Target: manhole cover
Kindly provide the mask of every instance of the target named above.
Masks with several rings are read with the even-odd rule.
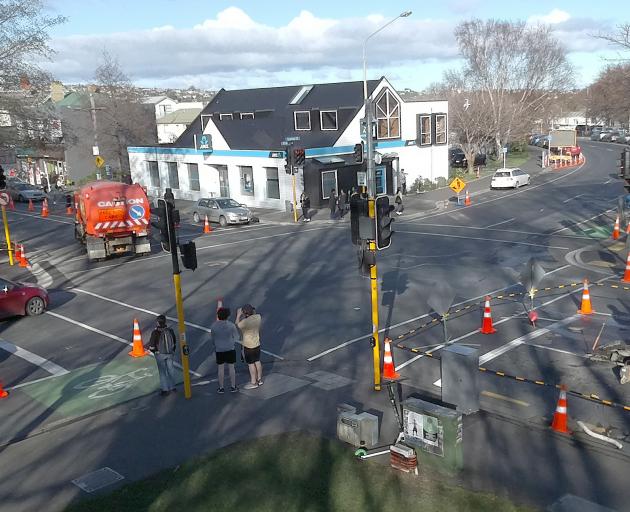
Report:
[[[71,481],[73,483],[84,491],[90,493],[94,492],[102,488],[124,479],[122,475],[108,467],[105,467]]]

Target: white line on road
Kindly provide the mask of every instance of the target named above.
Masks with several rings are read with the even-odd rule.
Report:
[[[510,218],[510,219],[496,223],[489,225],[482,229],[486,229],[494,227],[511,222],[512,221],[516,219],[514,218]]]
[[[0,349],[4,350],[33,364],[40,367],[52,375],[57,376],[68,374],[68,371],[55,363],[5,340],[0,337]]]
[[[418,226],[421,227],[435,227],[475,230],[483,231],[485,230],[509,233],[513,234],[537,236],[544,237],[548,237],[550,233],[538,232],[532,232],[509,229],[500,229],[487,227],[471,226],[447,224],[423,223]],[[591,240],[592,237],[575,235],[558,235],[558,237],[572,239],[582,239]]]
[[[529,343],[526,345],[538,348],[570,355],[577,357],[584,358],[589,358],[589,356],[585,354],[580,354],[576,353],[566,350],[564,350],[553,347]]]
[[[570,225],[562,228],[560,228],[550,233],[548,233],[548,236],[554,235],[564,230],[579,226],[580,225],[588,222],[594,219],[603,215],[605,215],[610,212],[616,210],[616,208],[612,208],[608,210],[607,210],[592,217],[583,221],[576,223]]]
[[[41,217],[40,215],[34,214],[28,214],[11,210],[8,213],[21,216],[34,218],[49,221],[70,225],[75,223],[72,219],[66,220],[62,220],[56,219],[52,217]]]
[[[605,185],[610,183],[614,180],[612,178],[608,179],[608,180],[604,182],[604,186]]]
[[[574,199],[576,199],[585,195],[586,195],[584,192],[583,194],[579,194],[570,198],[567,199],[562,202],[565,203],[566,203]]]
[[[50,273],[48,272],[42,267],[38,263],[34,263],[31,268],[32,272],[36,279],[39,286],[46,288],[50,287],[53,283],[53,279]]]
[[[401,230],[396,229],[396,233],[414,234],[428,236],[432,236],[444,238],[456,238],[461,239],[482,241],[502,243],[508,244],[547,248],[565,250],[569,250],[568,247],[555,246],[543,244],[537,244],[528,242],[514,241],[480,237],[474,237],[441,233],[435,233]]]

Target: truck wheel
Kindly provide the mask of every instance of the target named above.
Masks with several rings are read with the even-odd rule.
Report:
[[[45,309],[45,305],[44,300],[40,297],[32,297],[26,304],[25,311],[27,316],[34,316],[41,315]]]
[[[193,215],[193,220],[195,223],[199,223],[200,221],[201,220],[199,215],[198,212],[194,212]]]
[[[227,225],[227,221],[225,217],[224,216],[220,216],[219,221],[220,226],[222,227],[226,227]]]

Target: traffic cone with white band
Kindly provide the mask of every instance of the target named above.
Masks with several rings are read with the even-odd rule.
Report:
[[[566,386],[562,385],[560,387],[560,393],[556,408],[553,417],[551,428],[556,432],[567,434],[571,434],[567,424],[568,423]]]
[[[137,358],[146,356],[149,352],[144,349],[141,332],[139,326],[138,320],[134,318],[133,327],[133,334],[132,349],[129,353],[130,356]]]
[[[400,374],[395,371],[390,343],[391,341],[390,337],[385,337],[384,344],[384,349],[383,372],[383,378],[390,379],[396,379],[400,377]]]
[[[471,201],[470,197],[469,192],[467,189],[466,191],[464,204],[465,206],[469,206],[471,205]]]
[[[34,207],[32,199],[29,199],[28,211],[34,211]]]
[[[218,315],[218,309],[223,308],[223,298],[221,297],[217,299],[217,304],[216,311]],[[217,320],[218,318],[218,316],[217,315]]]
[[[207,215],[205,217],[203,233],[206,234],[210,233],[212,230],[210,226],[209,221]]]
[[[42,203],[41,212],[41,216],[45,218],[49,216],[48,202],[47,199],[44,199]]]
[[[485,301],[483,318],[482,323],[480,330],[481,334],[492,334],[498,332],[494,329],[492,321],[490,303],[490,296],[486,296]]]
[[[582,297],[581,306],[577,313],[584,315],[589,315],[593,313],[588,285],[588,281],[586,278],[584,281],[584,285]]]
[[[628,253],[625,271],[624,275],[622,279],[623,282],[630,282],[630,250]]]
[[[20,259],[19,266],[23,268],[28,268],[29,264],[25,254],[25,249],[23,244],[20,244]]]
[[[620,233],[620,219],[618,214],[616,217],[612,235],[613,240],[615,240],[619,239]]]

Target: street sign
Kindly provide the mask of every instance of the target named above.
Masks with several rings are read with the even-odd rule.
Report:
[[[450,188],[457,194],[458,194],[466,187],[466,183],[461,179],[457,176],[449,185]]]
[[[503,147],[502,150],[503,154],[507,154],[508,150],[508,148],[507,147]]]
[[[96,145],[94,146],[93,147],[93,156],[98,156],[100,154],[99,149],[100,148]]]
[[[96,156],[95,161],[95,163],[98,168],[102,168],[105,163],[105,160],[100,156]]]
[[[357,180],[358,186],[366,187],[367,185],[367,172],[362,171],[358,171],[357,174]]]
[[[285,140],[287,142],[293,142],[301,140],[299,136],[292,136],[290,137],[285,137],[284,141]]]
[[[8,193],[4,192],[0,192],[0,206],[7,206],[9,203],[9,197]]]

